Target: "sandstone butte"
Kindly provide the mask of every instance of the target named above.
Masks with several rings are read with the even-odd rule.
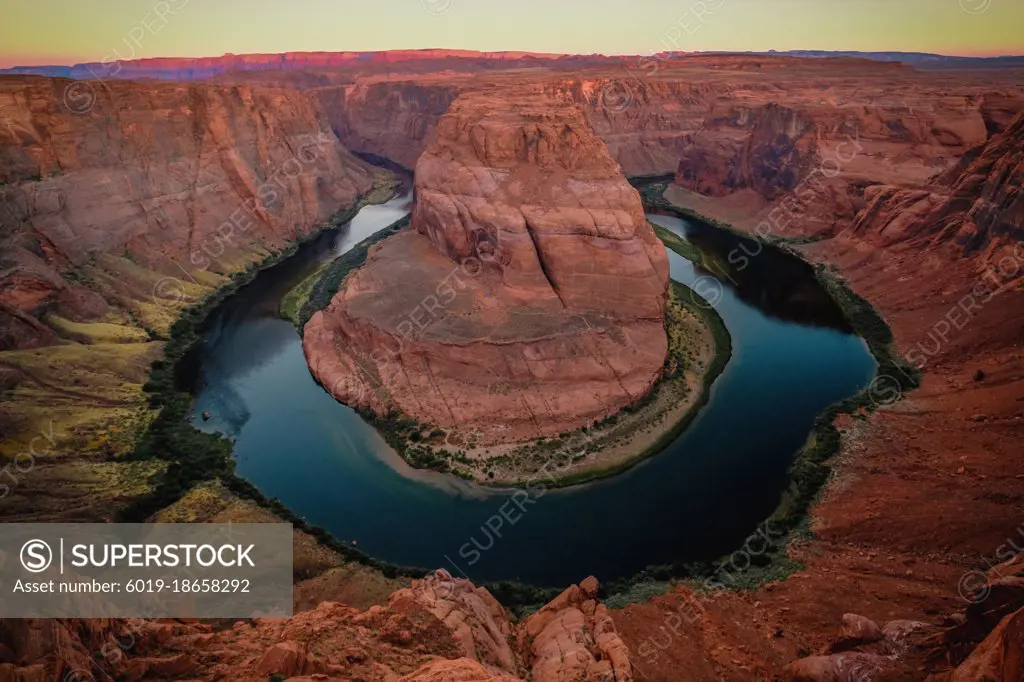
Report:
[[[43,682],[86,669],[94,679],[252,679],[270,671],[299,680],[580,680],[579,666],[609,660],[619,682],[627,678],[615,658],[628,651],[631,675],[642,682],[790,680],[1020,680],[1024,674],[1024,568],[1020,557],[999,565],[1011,541],[1020,546],[1024,377],[1021,206],[1024,86],[1018,69],[924,73],[898,65],[746,55],[669,58],[625,81],[632,97],[603,107],[607,87],[622,94],[623,69],[593,60],[531,73],[488,70],[478,77],[433,73],[421,64],[383,74],[339,71],[232,73],[208,83],[107,82],[88,113],[73,113],[61,104],[71,80],[21,76],[0,79],[0,223],[3,246],[0,317],[0,431],[16,448],[45,432],[55,443],[2,502],[4,521],[105,521],[144,492],[132,462],[100,456],[82,444],[121,414],[145,410],[145,368],[162,347],[137,324],[160,330],[186,301],[154,299],[154,284],[178,271],[169,256],[198,276],[184,293],[199,297],[245,259],[306,232],[371,185],[367,167],[346,150],[384,156],[411,168],[434,140],[438,123],[457,97],[488,87],[534,85],[537,91],[570,97],[627,175],[676,174],[673,201],[744,230],[818,240],[798,248],[807,259],[833,267],[886,316],[900,351],[922,367],[922,387],[857,419],[837,420],[842,446],[830,481],[809,514],[813,537],[792,540],[788,555],[803,566],[786,579],[709,598],[684,586],[607,613],[624,650],[599,636],[609,627],[590,598],[559,599],[548,624],[502,616],[482,589],[405,585],[345,561],[296,531],[296,617],[287,620],[242,622],[223,632],[206,623],[0,619],[0,680]],[[332,133],[332,161],[290,179],[258,228],[239,234],[223,260],[199,248],[211,262],[208,281],[188,261],[197,242],[217,254],[216,230],[291,153],[283,138]],[[181,521],[274,521],[273,513],[223,491],[211,499],[213,481],[196,488],[154,518]],[[53,312],[72,322],[106,324],[140,335],[110,342],[75,334],[53,324]],[[518,661],[515,674],[502,666],[509,650]],[[957,594],[966,583],[988,598]]]
[[[350,275],[327,308],[313,316],[304,329],[303,347],[313,375],[341,402],[383,414],[397,412],[432,425],[479,430],[482,443],[521,441],[577,429],[618,411],[641,398],[658,378],[668,347],[663,321],[668,279],[667,255],[645,219],[641,200],[573,102],[531,93],[474,93],[458,99],[437,125],[436,138],[416,164],[416,198],[411,229],[373,248],[364,266]]]

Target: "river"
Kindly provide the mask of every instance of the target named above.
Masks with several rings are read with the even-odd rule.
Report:
[[[312,379],[303,356],[299,333],[276,313],[281,297],[311,270],[408,213],[412,196],[405,191],[384,205],[364,207],[351,222],[305,245],[296,256],[264,273],[221,306],[208,320],[195,360],[196,427],[221,432],[234,440],[238,474],[301,516],[373,556],[397,564],[443,569],[480,581],[512,579],[536,585],[560,587],[593,574],[605,581],[625,577],[653,564],[712,559],[733,550],[773,511],[788,483],[787,468],[806,439],[816,415],[828,405],[855,393],[871,380],[876,366],[863,340],[853,334],[803,262],[774,250],[760,251],[728,232],[667,216],[649,214],[650,219],[688,238],[705,253],[705,270],[669,251],[672,278],[696,288],[718,310],[732,334],[733,356],[712,390],[711,398],[687,430],[663,452],[616,477],[580,487],[549,491],[499,525],[494,519],[513,492],[487,490],[450,476],[410,469],[359,416],[327,395]]]

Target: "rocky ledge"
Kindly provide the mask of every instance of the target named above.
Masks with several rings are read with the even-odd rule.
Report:
[[[439,571],[392,594],[387,603],[361,610],[329,601],[289,618],[255,618],[222,628],[190,621],[105,619],[83,620],[0,620],[0,679],[21,682],[52,680],[135,681],[161,679],[231,682],[262,680],[346,682],[633,682],[635,678],[628,652],[605,606],[597,600],[599,583],[592,576],[569,588],[534,614],[516,623],[487,590]]]
[[[640,198],[572,101],[524,93],[474,93],[458,99],[438,124],[437,137],[416,165],[416,199],[411,228],[372,248],[364,266],[347,278],[327,308],[314,315],[304,330],[304,350],[313,374],[341,402],[382,415],[400,414],[436,427],[474,430],[480,444],[528,440],[574,430],[602,419],[639,400],[658,379],[668,350],[664,322],[669,268],[664,250],[645,219]]]

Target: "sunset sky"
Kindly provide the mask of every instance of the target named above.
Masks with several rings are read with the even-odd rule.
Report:
[[[339,0],[0,0],[0,66],[102,61],[106,57],[208,56],[259,52],[369,50],[435,47],[568,53],[645,54],[671,49],[680,51],[797,49],[918,51],[969,55],[1024,54],[1024,0]]]

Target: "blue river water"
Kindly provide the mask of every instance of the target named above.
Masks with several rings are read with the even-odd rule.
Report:
[[[663,215],[648,218],[688,238],[705,253],[704,269],[669,251],[672,279],[691,285],[716,307],[732,334],[733,355],[696,420],[662,453],[613,478],[573,488],[547,491],[527,505],[510,506],[513,491],[490,491],[453,477],[410,469],[356,413],[333,400],[310,376],[295,327],[276,313],[282,295],[312,269],[408,213],[411,197],[405,193],[384,205],[365,207],[350,223],[304,246],[295,257],[264,273],[227,302],[209,320],[197,356],[195,426],[222,433],[236,441],[237,473],[308,520],[373,556],[397,564],[444,569],[482,581],[513,579],[540,586],[563,586],[592,574],[605,581],[627,576],[653,564],[712,559],[735,549],[773,511],[788,483],[787,468],[806,439],[816,415],[828,405],[857,392],[871,380],[876,366],[864,342],[853,334],[803,262],[782,253],[757,250],[728,232]],[[494,521],[505,504],[504,521]]]

